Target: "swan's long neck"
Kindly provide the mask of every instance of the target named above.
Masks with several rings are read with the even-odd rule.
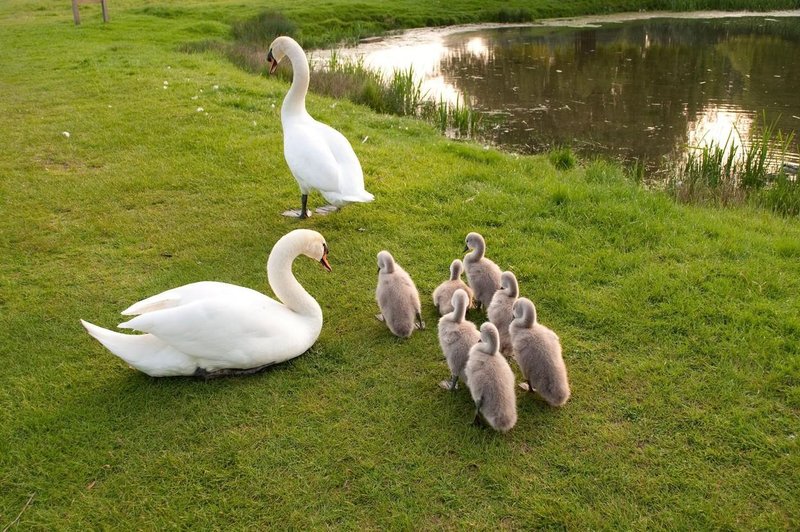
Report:
[[[321,308],[314,298],[310,296],[294,276],[292,270],[292,264],[295,258],[300,255],[299,247],[294,239],[282,240],[274,246],[267,263],[268,281],[275,294],[285,306],[301,315],[322,319],[322,312]]]
[[[283,102],[281,111],[282,117],[306,114],[305,98],[308,91],[310,75],[308,61],[301,47],[293,41],[285,50],[286,55],[289,59],[292,65],[293,71],[293,79],[292,84]]]

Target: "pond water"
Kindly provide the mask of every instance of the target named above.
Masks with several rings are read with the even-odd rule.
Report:
[[[652,170],[663,169],[686,153],[687,148],[714,141],[722,145],[731,136],[731,143],[746,147],[767,121],[786,133],[800,129],[800,10],[755,16],[707,14],[659,15],[635,15],[547,21],[539,25],[475,27],[417,30],[338,52],[347,57],[362,57],[368,66],[391,74],[393,70],[412,68],[430,99],[452,101],[467,99],[473,107],[499,119],[488,131],[488,140],[517,151],[533,154],[558,145],[568,145],[580,153],[644,162]],[[794,165],[800,161],[796,137],[786,158]]]

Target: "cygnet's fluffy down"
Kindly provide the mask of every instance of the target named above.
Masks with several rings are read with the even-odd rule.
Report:
[[[500,340],[500,351],[506,356],[512,356],[512,350],[511,339],[509,333],[509,326],[513,319],[513,312],[512,308],[519,295],[519,289],[517,280],[514,274],[510,271],[502,272],[501,279],[501,283],[502,289],[495,292],[490,305],[487,311],[487,316],[490,322],[494,324],[498,329]]]
[[[513,307],[514,319],[509,328],[511,339],[517,362],[526,382],[519,385],[524,389],[537,392],[552,406],[563,406],[570,397],[570,389],[559,337],[550,329],[537,322],[536,309],[532,302],[526,298],[519,298]]]
[[[495,293],[500,287],[501,269],[493,262],[485,257],[485,240],[479,233],[470,232],[465,239],[466,244],[464,252],[470,249],[474,251],[465,256],[463,261],[468,282],[473,291],[475,299],[487,310]]]
[[[461,280],[461,276],[464,270],[464,266],[461,260],[455,258],[450,266],[450,278],[439,285],[433,292],[433,301],[440,315],[443,316],[453,311],[452,298],[454,293],[459,289],[464,290],[468,298],[468,306],[472,305],[473,292],[471,288]]]
[[[416,286],[407,272],[395,262],[391,254],[385,250],[378,253],[378,279],[376,291],[376,300],[381,311],[376,317],[380,320],[385,322],[392,333],[399,337],[406,338],[410,337],[415,327],[424,330],[424,324],[421,317],[421,305],[419,296]]]
[[[468,387],[476,406],[475,422],[479,422],[479,412],[490,426],[501,432],[506,432],[514,426],[517,420],[516,401],[514,390],[514,375],[507,361],[498,351],[499,339],[496,327],[489,322],[485,322],[480,329],[480,341],[471,348],[465,372]]]
[[[472,322],[465,319],[466,312],[469,302],[468,294],[463,289],[457,289],[452,297],[451,305],[454,310],[440,318],[438,325],[438,336],[440,345],[451,373],[451,379],[439,382],[443,389],[455,390],[457,386],[457,381],[460,377],[462,382],[466,383],[465,368],[468,360],[470,348],[480,340],[480,334],[477,328]]]

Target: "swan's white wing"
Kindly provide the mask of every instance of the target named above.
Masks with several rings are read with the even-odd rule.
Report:
[[[325,141],[332,153],[336,161],[341,167],[342,176],[347,185],[353,185],[357,187],[356,189],[363,189],[363,172],[359,160],[350,143],[342,133],[322,122],[314,121],[314,127]]]
[[[360,162],[349,141],[337,130],[323,123],[314,121],[314,123],[319,133],[326,141],[340,167],[341,176],[340,180],[341,186],[337,192],[341,200],[351,202],[355,201],[364,202],[372,201],[375,197],[365,190],[363,174]]]
[[[261,293],[251,289],[231,284],[211,281],[202,281],[171,289],[147,298],[134,304],[122,312],[123,315],[136,315],[192,303],[199,300],[213,298],[229,298],[233,300],[243,300],[255,303],[262,302],[266,304],[272,303],[282,308],[279,303]]]
[[[306,190],[315,189],[321,191],[336,191],[340,189],[341,170],[328,144],[317,128],[313,127],[314,121],[306,120],[302,121],[295,121],[284,128],[284,153],[287,163],[302,189]]]
[[[167,344],[185,354],[211,363],[199,363],[207,369],[214,369],[218,361],[218,367],[253,367],[273,360],[260,361],[260,357],[266,354],[285,360],[285,352],[295,349],[299,355],[316,340],[319,330],[313,331],[305,319],[283,306],[253,304],[249,302],[218,299],[203,299],[181,306],[148,312],[119,325],[123,328],[129,328],[152,334]]]

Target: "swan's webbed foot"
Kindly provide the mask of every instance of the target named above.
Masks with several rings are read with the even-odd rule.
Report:
[[[536,390],[534,389],[530,383],[530,381],[526,381],[528,382],[521,382],[520,381],[519,386],[522,390],[532,392],[530,393],[535,393]]]
[[[226,368],[212,371],[208,371],[204,368],[198,367],[195,371],[192,376],[208,380],[222,377],[235,376],[249,375],[258,373],[275,364],[274,362],[251,368],[242,369],[238,368]]]
[[[330,204],[323,206],[316,209],[315,210],[316,213],[320,215],[326,215],[335,212],[339,210],[339,206],[338,208],[337,206]]]
[[[444,380],[439,383],[440,387],[446,390],[455,391],[457,388],[457,382],[458,376],[454,374],[450,380]]]
[[[300,210],[287,210],[282,213],[283,216],[293,218],[301,219],[305,219],[311,216],[312,213],[310,211],[306,211],[306,215],[302,216]]]
[[[375,317],[378,321],[385,322],[385,319],[382,313],[379,313],[375,315]]]

